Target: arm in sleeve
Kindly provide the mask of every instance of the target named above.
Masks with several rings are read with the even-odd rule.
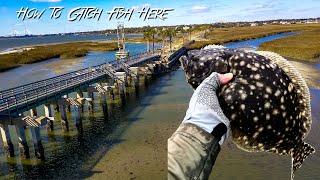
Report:
[[[177,179],[208,179],[217,156],[220,151],[220,147],[219,142],[214,136],[206,131],[195,125],[190,123],[182,123],[176,131],[168,141],[168,180]]]

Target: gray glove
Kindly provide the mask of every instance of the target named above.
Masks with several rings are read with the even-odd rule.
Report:
[[[216,126],[221,123],[225,124],[227,128],[227,133],[222,136],[219,142],[220,146],[224,142],[228,135],[230,131],[230,123],[228,119],[224,114],[221,108],[216,94],[216,90],[220,87],[220,84],[225,84],[232,79],[233,76],[231,72],[223,75],[215,72],[213,72],[210,76],[205,79],[197,88],[192,95],[186,115],[182,123],[190,123],[195,125],[210,133],[211,133]]]

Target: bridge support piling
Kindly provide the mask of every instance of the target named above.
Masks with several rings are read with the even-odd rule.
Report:
[[[31,132],[34,146],[35,153],[35,157],[38,159],[44,160],[44,149],[42,145],[40,133],[40,128],[38,127],[33,127],[35,128],[31,128]]]
[[[47,117],[53,117],[52,108],[51,104],[46,104],[44,105],[45,115]],[[46,126],[47,130],[51,131],[55,130],[54,129],[53,121],[52,120],[48,120]]]
[[[125,84],[121,83],[119,85],[119,92],[121,99],[125,99]]]
[[[70,105],[66,105],[67,112],[71,112],[71,106]],[[63,98],[68,98],[69,96],[68,95],[64,95]]]
[[[93,105],[94,95],[92,91],[88,91],[88,98],[91,98],[91,101],[88,101],[88,108],[89,112],[93,112]]]
[[[107,101],[107,92],[105,93],[101,93],[101,101],[104,114],[107,113],[108,108]]]
[[[0,128],[3,142],[4,150],[6,153],[8,157],[14,157],[14,148],[12,143],[9,129],[8,125],[6,125],[0,124]]]
[[[75,117],[76,127],[78,131],[78,132],[82,133],[83,132],[83,128],[81,116],[81,111],[80,106],[74,106]]]
[[[145,86],[148,86],[148,78],[147,74],[144,74],[144,82]]]
[[[27,142],[27,140],[25,134],[24,128],[23,126],[19,126],[17,125],[15,126],[18,139],[19,148],[21,157],[23,159],[28,159],[30,158],[29,149]]]
[[[137,91],[139,88],[139,77],[137,76],[133,78],[134,80],[134,86]]]
[[[57,102],[54,106],[54,108],[56,112],[60,112],[60,109],[58,104]]]
[[[66,105],[61,105],[59,106],[60,108],[60,112],[61,120],[62,130],[65,131],[69,131],[69,129],[66,110]]]
[[[110,95],[113,101],[114,99],[115,101],[115,96],[113,88],[112,87],[110,91]]]
[[[130,78],[131,77],[125,76],[124,79],[124,83],[125,87],[129,87],[130,83],[129,84]]]
[[[93,101],[91,100],[92,101],[88,101],[88,108],[89,112],[91,112],[92,114],[93,110]]]
[[[83,93],[84,92],[80,91],[75,92],[77,93],[77,98],[83,98]],[[81,108],[81,112],[84,112],[84,105],[82,104],[80,108]]]
[[[37,116],[37,112],[36,108],[32,108],[34,109],[30,109],[30,116],[32,117]]]
[[[101,99],[102,105],[103,107],[107,107],[107,96],[106,98],[107,94],[105,93],[101,93]]]
[[[92,98],[90,99],[94,100],[94,93],[92,91],[88,91],[88,98]]]
[[[130,88],[132,86],[133,76],[131,75],[128,76],[128,82]]]

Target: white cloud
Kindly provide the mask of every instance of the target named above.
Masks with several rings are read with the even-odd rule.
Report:
[[[191,11],[195,13],[206,12],[210,10],[211,9],[207,6],[193,6],[191,9]]]
[[[143,4],[142,7],[150,7],[152,5],[150,4]]]
[[[132,6],[132,10],[133,9],[135,10],[139,8],[139,6]]]
[[[36,2],[60,2],[63,0],[31,0],[29,1]]]
[[[136,10],[140,8],[141,7],[142,8],[146,7],[146,8],[151,6],[151,4],[143,4],[139,6],[132,6],[132,9]]]
[[[35,23],[39,21],[40,20],[28,20],[29,23]]]

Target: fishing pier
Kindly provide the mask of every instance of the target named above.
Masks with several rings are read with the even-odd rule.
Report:
[[[67,112],[72,112],[76,128],[81,134],[83,130],[81,116],[86,107],[89,113],[94,112],[93,101],[98,100],[105,111],[108,107],[107,99],[114,100],[118,95],[121,101],[126,101],[126,96],[127,88],[131,86],[138,92],[140,79],[147,81],[148,76],[155,77],[160,74],[170,72],[177,62],[181,55],[186,54],[187,48],[183,47],[168,56],[164,62],[164,58],[159,50],[153,52],[148,52],[125,57],[110,62],[68,73],[51,78],[35,82],[6,90],[0,91],[0,128],[4,149],[8,157],[14,157],[15,153],[10,131],[14,130],[17,135],[20,154],[22,158],[26,159],[30,158],[29,148],[25,132],[27,128],[30,129],[36,158],[44,161],[44,149],[42,145],[40,133],[40,128],[45,128],[49,131],[54,131],[53,121],[60,121],[61,126],[63,131],[69,131],[69,121],[67,117]],[[54,111],[59,113],[61,119],[54,119],[53,115]],[[37,115],[40,108],[45,111],[44,116]],[[98,93],[99,99],[94,99],[93,93]],[[14,128],[8,128],[13,125]]]

